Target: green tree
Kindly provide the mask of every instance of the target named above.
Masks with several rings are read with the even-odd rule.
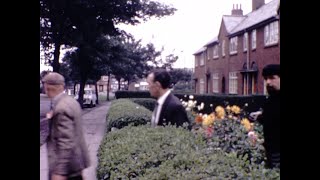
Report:
[[[192,79],[192,74],[193,74],[192,70],[185,68],[174,68],[169,72],[171,76],[172,86],[173,84],[174,89],[179,90],[190,90],[192,89],[191,85]]]
[[[114,25],[122,23],[135,25],[154,17],[160,17],[173,14],[176,9],[158,2],[147,0],[101,0],[97,1],[87,0],[40,0],[40,42],[45,51],[45,56],[47,60],[50,58],[50,49],[54,49],[53,61],[49,61],[53,68],[53,71],[59,72],[60,66],[59,61],[60,49],[60,45],[73,46],[80,48],[80,58],[87,58],[85,54],[91,51],[90,47],[100,35],[113,35],[121,32]]]

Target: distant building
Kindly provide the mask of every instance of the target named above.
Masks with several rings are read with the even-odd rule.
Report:
[[[215,93],[248,95],[249,94],[265,94],[266,90],[264,87],[264,80],[261,74],[262,69],[265,65],[273,63],[280,64],[280,35],[279,31],[280,11],[280,0],[273,0],[265,5],[264,0],[252,0],[252,12],[244,15],[240,5],[232,8],[231,15],[223,15],[218,35],[194,53],[195,58],[194,79],[196,88],[195,92],[200,94],[207,93],[215,94]]]

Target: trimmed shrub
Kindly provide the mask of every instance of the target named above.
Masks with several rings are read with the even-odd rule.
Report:
[[[116,99],[125,98],[151,98],[149,91],[116,91],[115,94]]]
[[[151,111],[153,111],[155,106],[156,100],[152,98],[131,98],[129,99],[133,101],[133,102],[145,107],[146,108]],[[192,114],[192,112],[186,111],[188,118],[191,124],[193,124],[194,123],[195,115]]]
[[[200,94],[196,94],[195,93],[194,98],[198,103],[202,102],[206,104],[205,108],[202,111],[202,113],[208,113],[212,112],[212,108],[208,104],[212,104],[214,108],[219,105],[225,106],[230,105],[236,105],[240,107],[244,107],[245,104],[248,103],[248,107],[246,107],[246,111],[251,112],[256,111],[260,109],[264,103],[266,99],[266,95],[218,95]],[[116,91],[115,95],[117,99],[124,98],[151,98],[150,93],[147,91]],[[178,93],[173,92],[175,96],[176,96],[180,99],[187,101],[190,94]]]
[[[98,154],[99,160],[97,170],[97,180],[114,179],[206,179],[279,179],[279,173],[275,170],[269,170],[265,169],[260,165],[251,164],[243,159],[237,158],[236,153],[231,153],[227,154],[221,151],[214,152],[207,147],[206,143],[201,136],[194,135],[193,133],[182,128],[177,128],[168,126],[166,127],[151,128],[148,126],[141,126],[135,127],[127,126],[122,129],[108,133],[104,138],[100,146]]]
[[[153,98],[130,98],[130,100],[142,106],[151,111],[153,111],[155,106],[156,100]]]
[[[140,125],[147,124],[147,122],[151,122],[151,118],[152,114],[149,110],[144,107],[132,102],[128,99],[120,99],[118,100],[114,100],[112,103],[106,118],[107,120],[107,132],[109,132],[113,127],[118,129],[122,128],[131,124],[132,125],[136,126]]]

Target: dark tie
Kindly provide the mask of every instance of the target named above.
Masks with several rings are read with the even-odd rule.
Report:
[[[158,107],[158,102],[156,102],[155,107],[153,111],[151,122],[151,127],[155,127],[156,125],[156,118]]]
[[[54,109],[53,108],[53,103],[54,102],[50,101],[50,110]]]

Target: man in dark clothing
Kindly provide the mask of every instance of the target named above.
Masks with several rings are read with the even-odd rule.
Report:
[[[148,74],[147,80],[149,91],[151,96],[157,99],[156,105],[152,115],[151,125],[152,127],[168,125],[169,124],[177,126],[183,126],[183,124],[187,123],[190,130],[189,121],[186,112],[179,99],[171,93],[170,87],[170,79],[171,79],[169,74],[166,70],[162,69],[157,69]]]
[[[266,151],[267,161],[267,167],[272,168],[276,167],[280,168],[280,65],[276,64],[271,64],[264,67],[262,74],[266,82],[267,91],[269,95],[267,99],[262,111],[255,112],[250,114],[252,120],[256,120],[263,125],[264,139],[264,146]]]

